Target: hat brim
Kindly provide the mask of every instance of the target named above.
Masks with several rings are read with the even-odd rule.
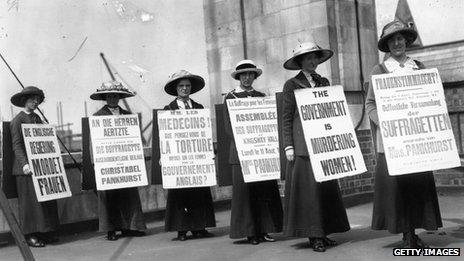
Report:
[[[24,93],[24,92],[17,93],[12,96],[10,100],[12,104],[18,107],[24,107],[28,97],[36,95],[38,95],[40,98],[39,104],[41,104],[44,100],[44,95],[43,91],[39,90],[41,91],[36,91]]]
[[[191,84],[191,89],[190,94],[193,94],[201,90],[205,86],[205,82],[203,78],[201,76],[195,75],[187,75],[189,76],[178,77],[180,78],[173,79],[167,82],[164,88],[165,92],[173,96],[178,96],[177,91],[177,84],[180,80],[185,79],[186,79],[190,80]]]
[[[405,28],[400,30],[394,31],[381,37],[378,42],[378,49],[383,52],[390,52],[389,48],[388,47],[388,41],[391,37],[397,33],[401,34],[405,37],[406,41],[406,47],[410,46],[417,38],[418,34],[417,33],[414,29],[410,28]]]
[[[256,73],[256,78],[257,78],[262,74],[262,70],[258,68],[243,68],[245,69],[240,69],[235,71],[231,73],[232,78],[239,80],[239,75],[242,73],[248,72],[252,72]]]
[[[296,61],[296,58],[308,53],[318,53],[319,57],[320,57],[319,62],[319,64],[323,63],[329,59],[333,56],[333,51],[326,49],[320,49],[318,50],[312,50],[298,54],[289,59],[284,63],[283,67],[288,70],[298,70],[303,69],[298,64]]]
[[[93,100],[106,100],[106,96],[109,94],[116,94],[120,96],[120,100],[121,99],[132,97],[134,96],[134,94],[123,91],[100,91],[92,94],[90,97]]]

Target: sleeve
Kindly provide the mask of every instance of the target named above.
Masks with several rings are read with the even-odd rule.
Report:
[[[227,99],[232,99],[234,98],[230,93],[226,95],[224,99],[223,113],[223,117],[225,126],[225,130],[228,136],[232,137],[233,139],[233,132],[230,120],[227,103]]]
[[[283,96],[282,123],[283,127],[284,147],[286,151],[289,148],[293,147],[293,122],[296,104],[294,93],[295,88],[290,79],[285,84],[283,90]]]
[[[373,69],[370,75],[369,80],[369,84],[365,105],[366,111],[371,121],[376,125],[378,125],[378,117],[376,104],[375,99],[372,82],[372,75],[382,74],[382,71],[380,65],[376,65]]]
[[[22,122],[20,118],[16,118],[12,120],[11,126],[12,146],[14,151],[15,159],[18,163],[21,169],[28,163],[27,155],[25,150],[25,146],[23,138],[22,130],[21,126]]]

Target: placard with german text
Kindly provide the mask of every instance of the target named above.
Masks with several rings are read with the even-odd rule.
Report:
[[[133,187],[146,186],[148,183],[140,129],[138,116],[134,114],[128,115],[89,116],[89,123],[92,146],[92,152],[94,164],[97,190],[108,190]]]
[[[435,68],[404,73],[373,75],[372,80],[379,120],[379,129],[382,137],[389,174],[393,176],[456,167],[461,165],[450,119],[448,113],[441,79],[437,69]]]

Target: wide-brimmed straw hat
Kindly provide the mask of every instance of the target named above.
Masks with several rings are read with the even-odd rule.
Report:
[[[107,81],[109,82],[104,82],[100,88],[96,90],[96,92],[91,95],[90,98],[94,100],[106,100],[106,96],[109,94],[118,94],[121,99],[135,96],[135,93],[124,87],[120,82],[116,81]]]
[[[248,60],[243,60],[237,63],[236,67],[234,72],[231,73],[232,78],[239,80],[239,76],[241,73],[248,72],[254,72],[256,75],[255,79],[256,78],[257,78],[262,74],[262,70],[258,68],[257,67],[253,61],[246,59]]]
[[[196,93],[197,92],[202,89],[205,85],[205,81],[204,80],[201,76],[195,75],[185,70],[181,70],[169,76],[169,79],[164,88],[165,92],[171,95],[176,96],[177,96],[177,84],[180,80],[185,79],[186,79],[190,80],[191,84],[191,90],[190,94]]]
[[[293,56],[286,61],[283,65],[285,69],[292,70],[300,70],[301,66],[297,63],[296,58],[304,54],[311,53],[317,53],[320,59],[319,60],[319,64],[320,64],[326,61],[330,58],[332,57],[333,53],[334,52],[328,49],[323,49],[316,44],[311,42],[306,42],[304,43],[300,43],[293,51]]]
[[[21,92],[17,93],[12,96],[10,100],[13,105],[20,107],[24,107],[28,97],[34,96],[36,95],[40,97],[39,105],[41,103],[42,103],[45,97],[43,91],[37,87],[33,86],[28,86],[21,90]]]
[[[416,39],[418,34],[417,33],[413,28],[398,20],[394,20],[383,27],[382,33],[378,42],[378,49],[383,52],[388,52],[390,51],[388,47],[388,41],[391,37],[397,33],[401,34],[405,37],[406,41],[406,47],[410,46]]]

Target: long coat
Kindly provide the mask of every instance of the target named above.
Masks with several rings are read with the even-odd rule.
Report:
[[[310,88],[312,87],[302,71],[294,77],[290,79],[285,83],[283,91],[283,124],[284,148],[292,146],[296,155],[294,161],[287,162],[285,190],[285,199],[284,234],[288,236],[297,237],[323,237],[332,233],[348,231],[350,228],[337,181],[335,180],[319,183],[315,181],[307,149],[300,118],[295,99],[294,90],[304,88]],[[316,83],[316,87],[330,85],[328,80],[315,73],[312,78]]]
[[[131,230],[142,230],[146,229],[146,226],[142,210],[140,198],[137,188],[124,188],[122,189],[118,189],[102,191],[98,191],[99,231]],[[106,104],[105,106],[95,113],[94,116],[113,115]],[[127,111],[120,108],[120,114],[131,114]]]
[[[419,173],[396,176],[390,176],[388,172],[382,141],[378,135],[378,117],[374,93],[372,89],[372,84],[370,81],[366,103],[366,110],[371,121],[371,129],[377,153],[377,164],[375,174],[374,207],[371,227],[375,230],[387,230],[391,233],[397,233],[408,232],[417,228],[422,228],[428,230],[435,230],[443,225],[441,218],[433,173],[431,171]],[[378,64],[373,69],[371,75],[388,73],[384,64]],[[422,63],[415,61],[420,70],[425,68]]]
[[[201,187],[197,188],[168,189],[166,208],[165,225],[165,231],[197,231],[205,229],[207,227],[215,227],[216,225],[213,203],[210,188],[208,187]],[[164,107],[164,110],[176,110],[180,109],[177,104],[176,99],[168,105]],[[204,109],[202,105],[192,100],[192,109]]]
[[[231,92],[226,95],[224,102],[225,106],[224,115],[224,121],[226,125],[226,131],[231,137],[229,164],[232,166],[232,180],[233,186],[230,231],[230,238],[241,238],[249,236],[260,236],[265,233],[276,233],[282,231],[282,206],[277,181],[275,180],[247,183],[244,182],[243,176],[233,135],[226,100],[230,99],[252,97],[265,97],[264,93],[253,90],[249,92]]]
[[[42,122],[39,116],[33,112],[29,114],[22,111],[11,121],[10,130],[11,128],[12,144],[14,153],[13,168],[13,173],[16,177],[16,183],[18,195],[18,209],[19,221],[21,229],[24,234],[28,234],[38,232],[47,232],[57,230],[59,223],[57,208],[57,204],[55,200],[42,202],[38,202],[35,192],[31,175],[24,175],[22,168],[24,165],[28,164],[28,161],[23,138],[21,124],[42,123]]]

